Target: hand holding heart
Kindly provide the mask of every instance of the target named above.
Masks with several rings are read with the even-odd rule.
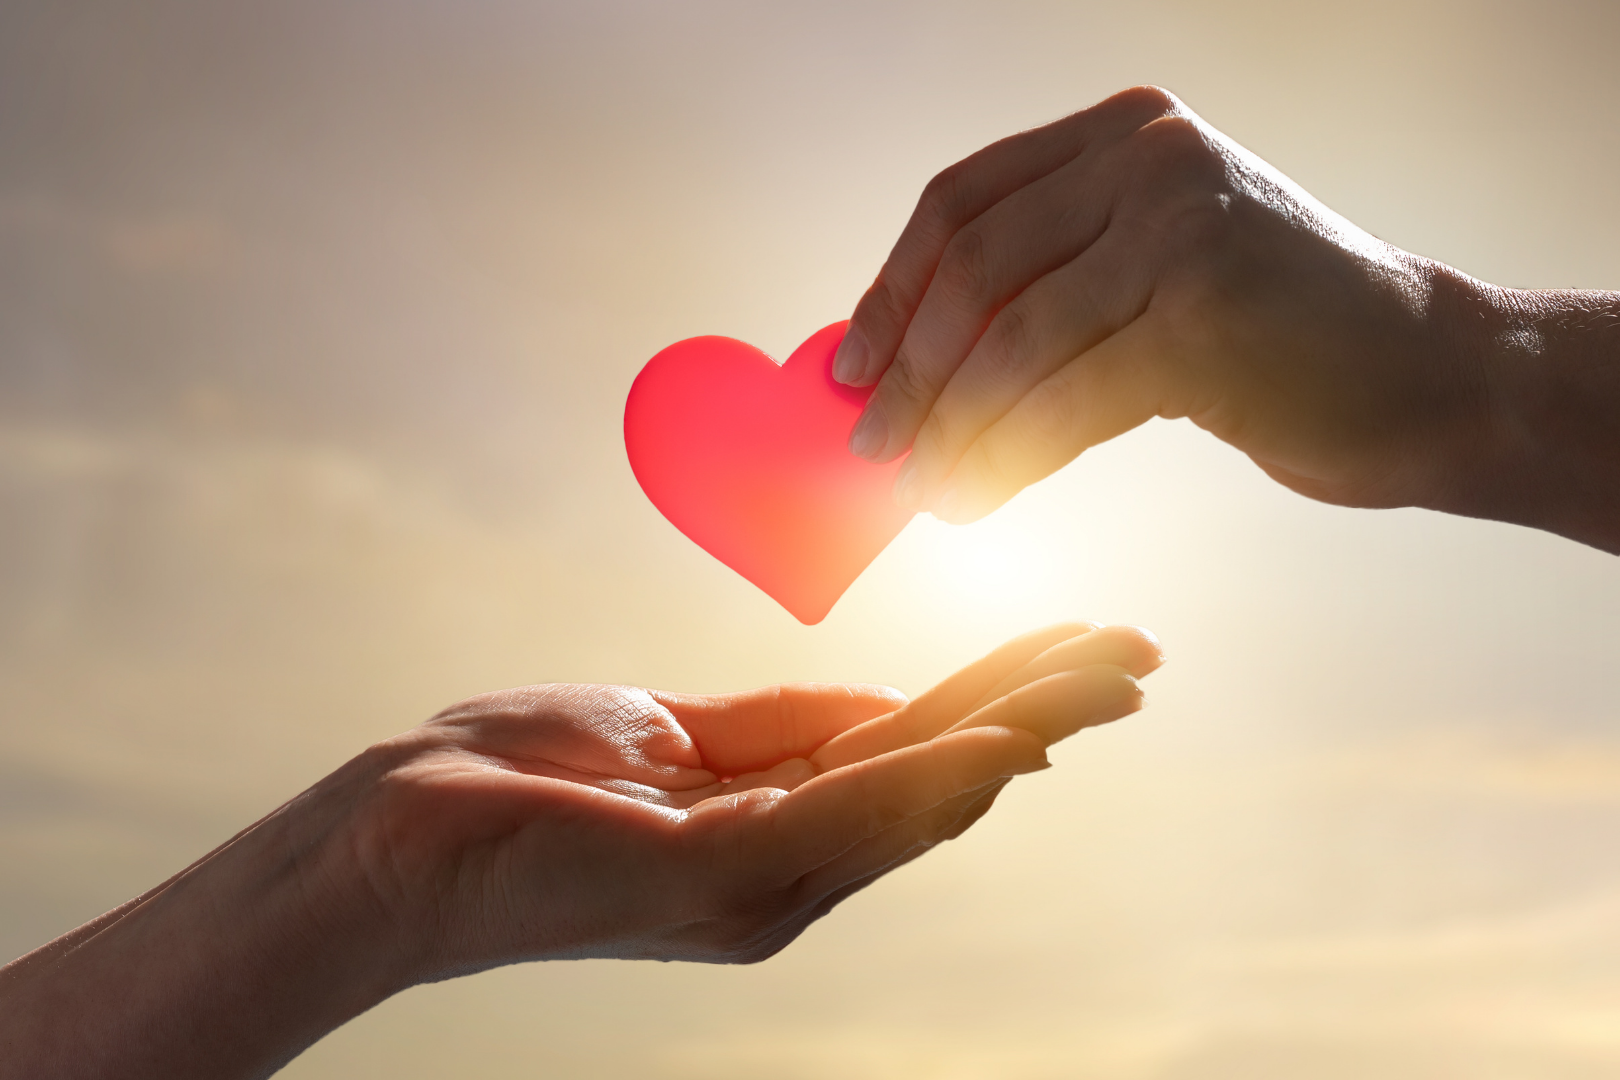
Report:
[[[1415,506],[1533,525],[1620,553],[1620,292],[1504,289],[1388,244],[1345,220],[1158,87],[1137,87],[1054,123],[1003,139],[941,172],[928,186],[871,288],[857,307],[834,367],[839,382],[874,390],[849,446],[875,464],[909,455],[894,484],[897,502],[958,523],[977,519],[1087,449],[1155,417],[1187,418],[1244,452],[1272,478],[1309,497],[1350,506]]]
[[[1140,707],[1136,680],[1160,664],[1157,643],[1143,631],[1078,624],[1054,627],[1015,640],[909,703],[894,689],[846,684],[797,684],[727,695],[684,695],[613,686],[536,686],[475,697],[373,748],[168,882],[0,971],[0,1076],[263,1077],[334,1027],[407,986],[524,960],[593,957],[752,963],[774,954],[846,896],[973,824],[1011,777],[1045,767],[1047,745]]]

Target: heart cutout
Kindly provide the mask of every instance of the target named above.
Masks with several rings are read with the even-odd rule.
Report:
[[[717,336],[690,338],[662,350],[646,364],[631,387],[625,410],[625,442],[632,470],[648,498],[681,533],[759,587],[807,626],[820,622],[837,600],[914,515],[894,505],[891,491],[901,460],[875,465],[849,454],[846,441],[872,389],[844,387],[831,377],[831,363],[848,322],[839,322],[812,335],[780,367],[761,351],[741,341]]]

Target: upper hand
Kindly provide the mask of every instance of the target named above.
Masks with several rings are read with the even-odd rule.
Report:
[[[929,185],[878,278],[858,306],[835,364],[835,377],[851,385],[878,385],[851,437],[852,451],[877,461],[913,451],[896,482],[896,500],[954,521],[973,520],[1094,445],[1156,416],[1189,418],[1250,455],[1270,476],[1311,497],[1348,505],[1447,505],[1459,462],[1477,460],[1485,436],[1487,310],[1491,287],[1379,241],[1332,212],[1158,88],[1138,87],[1057,122],[998,142],[944,171]]]

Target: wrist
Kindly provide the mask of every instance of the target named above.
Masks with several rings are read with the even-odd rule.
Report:
[[[1472,301],[1459,307],[1460,323],[1453,341],[1479,375],[1483,394],[1467,439],[1457,446],[1448,463],[1452,481],[1432,508],[1545,529],[1611,551],[1620,552],[1620,330],[1620,293],[1513,290],[1468,280]]]
[[[414,983],[422,964],[418,940],[401,926],[396,910],[374,889],[357,854],[360,830],[392,759],[385,744],[360,755],[282,807],[215,854],[223,857],[218,874],[234,905],[251,905],[263,915],[242,948],[258,956],[261,969],[284,978],[287,992],[307,995],[309,1010],[334,1027]],[[230,862],[236,847],[242,847],[241,859]]]
[[[386,911],[370,896],[350,856],[350,819],[366,791],[372,766],[363,755],[135,903],[104,928],[62,950],[49,947],[18,961],[0,976],[0,1026],[9,1049],[0,1076],[146,1077],[189,1075],[224,1077],[266,1076],[325,1033],[411,983],[411,972]]]

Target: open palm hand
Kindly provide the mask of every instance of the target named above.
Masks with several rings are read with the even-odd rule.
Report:
[[[859,685],[788,685],[729,695],[682,695],[615,686],[535,686],[471,698],[401,736],[376,745],[166,882],[0,970],[0,1078],[46,1076],[263,1078],[322,1035],[407,986],[522,960],[584,956],[743,963],[770,957],[849,894],[973,824],[1012,776],[1044,767],[1049,743],[1139,708],[1137,679],[1161,663],[1157,643],[1143,631],[1071,623],[1018,638],[912,701],[892,689]]]
[[[372,751],[379,768],[356,849],[371,886],[412,939],[430,944],[422,977],[435,978],[526,959],[603,956],[740,962],[771,956],[845,896],[973,823],[1011,776],[1045,767],[1045,746],[1083,727],[1111,720],[1140,706],[1134,678],[1158,666],[1157,644],[1140,631],[1072,624],[1026,634],[911,702],[889,688],[846,684],[793,684],[728,695],[680,695],[620,686],[546,685],[477,696]]]

